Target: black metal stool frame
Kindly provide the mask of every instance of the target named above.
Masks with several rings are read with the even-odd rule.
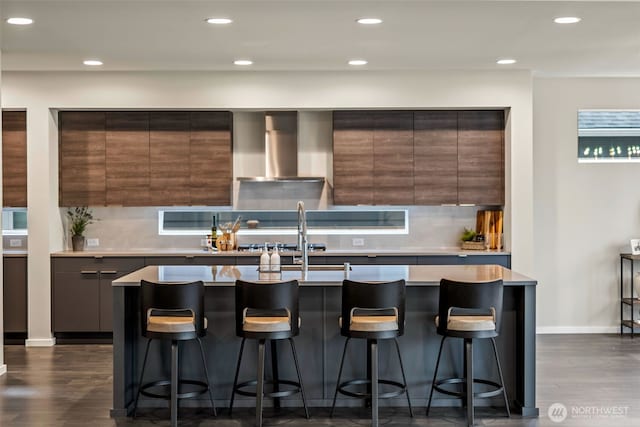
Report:
[[[306,418],[310,419],[295,346],[293,338],[299,334],[299,309],[298,302],[299,296],[297,280],[285,282],[258,283],[236,280],[235,292],[236,335],[242,338],[234,380],[232,395],[230,400],[229,415],[231,416],[236,393],[245,396],[256,397],[256,426],[261,427],[263,419],[263,397],[274,398],[274,408],[280,408],[280,399],[300,392],[302,399]],[[247,309],[257,310],[269,313],[282,310],[287,311],[290,322],[290,329],[285,331],[255,332],[245,330],[244,325],[245,314]],[[239,376],[246,339],[258,339],[257,379],[238,383]],[[280,379],[278,374],[277,351],[277,340],[288,339],[293,357],[298,381]],[[265,381],[265,358],[267,340],[270,344],[273,381]],[[273,384],[274,391],[268,393],[264,392],[264,384]],[[294,388],[287,390],[280,390],[280,385],[287,385]],[[255,391],[249,391],[245,389],[255,386]]]
[[[136,417],[139,398],[141,394],[149,397],[170,400],[171,427],[177,427],[178,405],[179,399],[190,398],[208,392],[213,415],[217,416],[204,350],[201,338],[206,335],[204,312],[204,285],[202,281],[187,283],[165,284],[155,283],[142,280],[141,285],[140,311],[142,335],[148,339],[138,384],[138,389],[134,403],[133,417]],[[150,345],[154,339],[171,341],[171,379],[143,383]],[[153,310],[171,315],[183,312],[191,312],[195,320],[195,330],[187,332],[154,332],[147,329],[147,313]],[[194,339],[198,342],[205,375],[205,382],[179,378],[179,342]],[[200,387],[196,390],[180,394],[180,385],[188,385]],[[149,390],[158,387],[170,386],[169,393],[155,393]]]
[[[346,339],[343,351],[331,409],[330,416],[333,416],[338,393],[357,398],[365,399],[371,403],[372,415],[372,426],[378,426],[378,399],[396,397],[402,394],[406,394],[410,414],[413,418],[413,413],[402,360],[397,337],[404,335],[406,293],[404,280],[382,283],[357,282],[344,279],[342,289],[342,313],[341,333]],[[398,330],[368,331],[355,331],[350,329],[351,318],[354,311],[359,309],[364,310],[380,311],[393,309],[397,314]],[[367,379],[356,379],[340,383],[349,342],[353,338],[367,339]],[[380,379],[378,373],[378,340],[393,339],[398,357],[402,375],[403,383],[385,379]],[[367,384],[367,392],[356,392],[346,389],[350,386]],[[379,384],[389,385],[397,388],[397,390],[379,394]]]
[[[507,414],[510,418],[510,409],[497,349],[495,338],[499,334],[502,317],[503,295],[503,284],[502,280],[474,283],[453,281],[442,278],[440,286],[439,309],[437,331],[442,337],[439,350],[426,412],[427,417],[429,414],[434,390],[444,394],[457,397],[465,400],[467,423],[471,427],[474,423],[474,398],[486,398],[503,394]],[[494,313],[495,325],[495,330],[465,331],[448,329],[449,316],[452,308],[475,310],[490,310]],[[451,378],[436,380],[444,343],[447,337],[463,338],[464,342],[464,365],[463,378]],[[484,379],[474,378],[473,357],[473,338],[478,339],[490,338],[498,370],[500,383]],[[488,385],[494,389],[484,392],[474,392],[473,384]],[[464,389],[459,392],[446,389],[443,385],[462,384]]]

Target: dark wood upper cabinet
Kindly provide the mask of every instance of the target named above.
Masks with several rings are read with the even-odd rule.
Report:
[[[26,127],[26,111],[2,111],[2,164],[3,186],[3,207],[27,207],[27,150]]]
[[[458,113],[454,111],[415,111],[414,116],[414,158],[415,204],[423,205],[458,204]]]
[[[452,204],[504,205],[504,112],[500,110],[480,111],[334,111],[333,155],[334,173],[334,205],[349,204],[433,205]]]
[[[151,112],[150,117],[150,192],[151,204],[159,206],[166,205],[190,205],[190,136],[189,132],[190,126],[190,119],[189,112]]]
[[[59,170],[60,206],[105,205],[106,187],[106,170],[105,166],[106,146],[106,112],[66,111],[59,113]]]
[[[60,145],[60,206],[94,205],[151,206],[190,205],[231,205],[232,165],[232,118],[230,112],[205,111],[194,112],[184,111],[146,111],[80,112],[67,111],[59,113]]]
[[[334,204],[339,205],[374,204],[409,205],[414,203],[413,182],[413,112],[335,111],[333,118],[334,129],[333,136]]]
[[[373,113],[374,119],[373,151],[374,155],[374,204],[407,205],[414,205],[414,145],[413,112],[395,111]]]
[[[149,195],[149,182],[150,176],[149,157],[150,153],[149,130],[149,112],[107,112],[106,117],[106,205],[139,206],[148,205],[150,200]]]
[[[504,174],[504,111],[459,111],[458,116],[458,203],[463,204],[490,205],[504,205]]]
[[[333,165],[334,205],[374,204],[374,119],[371,112],[361,111],[334,111],[333,116]]]
[[[192,205],[229,205],[232,197],[231,192],[233,176],[232,159],[232,114],[228,112],[192,112],[190,118],[191,127],[190,132],[190,196]]]

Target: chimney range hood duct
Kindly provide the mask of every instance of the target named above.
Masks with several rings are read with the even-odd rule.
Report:
[[[324,182],[324,177],[299,177],[297,168],[298,162],[297,156],[298,154],[297,140],[298,130],[298,115],[297,111],[276,111],[276,112],[265,112],[265,160],[266,172],[264,177],[242,177],[236,178],[240,181],[251,182]]]

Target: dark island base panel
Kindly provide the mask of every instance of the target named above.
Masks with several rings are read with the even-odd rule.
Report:
[[[311,406],[326,407],[331,405],[345,338],[340,336],[338,326],[341,290],[334,287],[300,287],[301,333],[295,339],[307,398]],[[497,341],[509,399],[513,410],[529,417],[539,416],[535,404],[535,286],[530,286],[505,287],[504,317],[501,334]],[[412,402],[418,408],[426,405],[441,337],[436,333],[433,319],[437,311],[438,287],[407,287],[406,333],[399,340]],[[114,325],[114,404],[111,415],[117,417],[130,415],[146,342],[140,335],[137,287],[115,287],[114,319],[119,319]],[[241,339],[234,335],[234,287],[206,287],[206,302],[209,330],[204,342],[216,403],[220,407],[228,407]],[[447,338],[438,376],[462,376],[463,356],[463,340]],[[169,377],[170,343],[153,341],[145,378]],[[474,363],[477,377],[498,380],[498,374],[490,342],[476,339]],[[364,340],[351,340],[343,374],[344,379],[366,376],[366,349]],[[380,378],[402,381],[392,341],[382,339],[379,344],[380,356]],[[181,373],[183,378],[201,378],[203,374],[196,341],[182,344]],[[247,339],[239,381],[256,378],[257,343]],[[282,341],[277,344],[280,379],[295,379],[295,371],[288,342]],[[433,406],[460,406],[460,401],[435,393]],[[339,395],[337,406],[361,406],[363,401]],[[407,406],[406,396],[402,395],[397,398],[381,401],[380,405]],[[209,401],[203,398],[183,401],[180,405],[209,407]],[[236,396],[236,406],[254,407],[256,399]],[[141,397],[139,407],[155,407],[166,402]],[[479,405],[503,406],[502,397],[478,400]],[[299,396],[281,399],[281,406],[302,406]],[[270,363],[267,359],[266,378],[271,376]],[[265,405],[272,405],[272,399],[265,399]]]

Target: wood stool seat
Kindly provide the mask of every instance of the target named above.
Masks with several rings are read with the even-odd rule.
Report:
[[[193,316],[149,316],[147,322],[147,330],[151,332],[167,333],[196,332],[195,319]]]
[[[494,331],[496,327],[495,321],[493,316],[471,316],[459,315],[457,316],[453,315],[449,317],[447,327],[448,330],[457,331]],[[439,325],[439,316],[435,316],[435,324],[437,328]]]

